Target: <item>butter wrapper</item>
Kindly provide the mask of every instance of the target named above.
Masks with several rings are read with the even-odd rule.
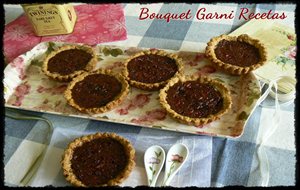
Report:
[[[73,6],[69,4],[22,4],[23,9],[31,23],[34,29],[35,34],[38,36],[45,36],[52,35],[67,34],[72,33],[76,22],[77,16]]]

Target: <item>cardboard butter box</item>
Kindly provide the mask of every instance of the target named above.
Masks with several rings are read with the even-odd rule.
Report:
[[[73,6],[69,4],[22,4],[23,9],[31,23],[37,36],[45,36],[52,35],[67,34],[72,33],[76,22],[77,16]]]

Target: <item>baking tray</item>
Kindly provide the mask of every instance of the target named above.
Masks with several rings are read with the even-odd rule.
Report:
[[[5,106],[7,107],[40,112],[97,120],[133,125],[139,127],[144,127],[202,135],[219,136],[223,137],[236,138],[242,135],[247,121],[255,107],[257,101],[260,96],[260,89],[259,82],[253,73],[248,74],[244,76],[232,76],[216,70],[204,56],[205,53],[195,52],[164,50],[176,54],[183,59],[185,75],[205,75],[216,79],[225,83],[230,89],[233,102],[232,107],[229,111],[218,120],[205,125],[197,126],[190,126],[179,123],[168,116],[166,112],[161,106],[159,102],[158,91],[150,92],[137,89],[132,87],[128,96],[123,103],[114,109],[106,113],[90,115],[80,112],[69,106],[63,96],[63,93],[66,88],[68,83],[58,82],[50,79],[42,73],[41,68],[42,62],[45,56],[62,45],[71,43],[53,42],[42,42],[26,53],[13,60],[4,70],[4,90]],[[110,69],[115,72],[121,72],[124,68],[123,62],[130,56],[148,48],[124,47],[98,44],[94,46],[98,59],[96,68]]]

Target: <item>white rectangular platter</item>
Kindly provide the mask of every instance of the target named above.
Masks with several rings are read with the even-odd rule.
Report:
[[[66,88],[68,83],[57,82],[50,79],[42,73],[41,68],[42,63],[45,56],[65,43],[57,42],[43,42],[34,47],[32,50],[16,58],[5,68],[4,75],[4,95],[6,107],[63,115],[73,117],[77,117],[133,125],[140,127],[146,127],[195,134],[236,138],[242,135],[247,121],[253,110],[260,95],[260,89],[258,80],[253,73],[243,76],[231,76],[215,69],[211,66],[209,61],[205,58],[204,53],[196,52],[165,50],[176,54],[184,61],[184,75],[205,75],[219,80],[225,83],[230,89],[233,102],[231,110],[224,115],[218,120],[202,126],[190,126],[179,123],[171,118],[161,106],[158,100],[158,91],[152,92],[140,90],[136,88],[131,88],[129,95],[121,105],[110,111],[102,114],[88,115],[80,112],[69,106],[63,96],[63,93]],[[115,72],[121,72],[124,67],[123,62],[130,56],[138,52],[145,50],[145,48],[109,46],[99,45],[93,47],[97,53],[98,59],[97,68],[110,69]]]

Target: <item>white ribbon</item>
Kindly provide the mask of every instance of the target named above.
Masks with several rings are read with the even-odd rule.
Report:
[[[275,100],[275,111],[271,117],[269,131],[265,132],[261,139],[259,139],[258,155],[260,168],[260,171],[262,179],[261,185],[264,186],[268,186],[270,173],[268,157],[263,146],[273,134],[276,130],[279,125],[280,121],[280,105],[284,105],[292,103],[293,100],[294,102],[295,94],[295,87],[293,83],[295,82],[295,79],[291,77],[287,76],[281,76],[277,78],[268,82],[269,84],[268,88],[267,89],[259,99],[256,105],[259,105],[263,107],[270,107],[268,106],[264,106],[260,104],[266,99],[268,95],[272,96]],[[292,87],[292,91],[291,91],[286,94],[278,94],[277,92],[278,88],[277,83],[280,81],[290,82],[290,87]],[[279,100],[285,103],[279,104]],[[275,88],[275,92],[271,89],[274,87]],[[266,83],[264,83],[261,88],[262,89],[265,84]]]
[[[281,82],[282,83],[284,83],[286,93],[284,94],[279,93],[281,94],[275,93],[271,88],[270,95],[271,97],[275,98],[275,95],[277,95],[278,100],[282,102],[289,103],[294,100],[295,96],[295,88],[296,80],[293,78],[289,76],[281,76],[276,79],[275,79],[278,84]],[[290,89],[292,90],[289,90]]]

